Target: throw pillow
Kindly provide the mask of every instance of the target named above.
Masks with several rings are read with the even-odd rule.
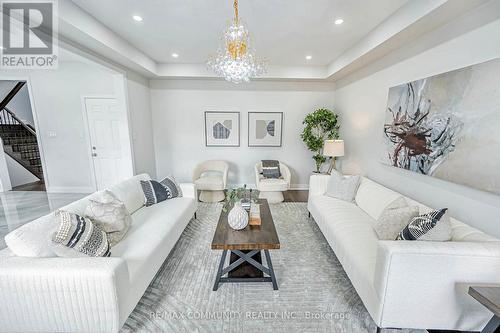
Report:
[[[167,199],[169,199],[183,196],[181,187],[180,186],[173,176],[169,175],[160,182],[165,188],[167,191]]]
[[[166,189],[163,185],[158,182],[153,180],[143,181],[141,179],[140,183],[145,197],[145,205],[148,207],[168,199],[168,193]]]
[[[398,236],[400,231],[415,217],[419,215],[419,208],[416,206],[408,206],[406,201],[402,196],[388,205],[384,210],[380,216],[375,222],[373,226],[380,240],[394,240]]]
[[[53,235],[52,240],[54,243],[61,244],[76,251],[75,256],[81,256],[81,254],[94,257],[108,257],[111,255],[110,248],[106,234],[102,229],[93,224],[91,220],[69,212],[63,211],[57,211],[55,214],[56,220],[59,224],[57,231]]]
[[[115,246],[124,236],[130,227],[132,219],[123,202],[116,198],[116,197],[111,191],[106,190],[97,198],[93,199],[89,199],[89,204],[85,210],[85,217],[89,218],[96,225],[106,232],[109,242],[111,247]]]
[[[279,161],[273,160],[262,160],[262,173],[265,179],[266,178],[280,178],[281,176],[279,165]]]
[[[333,169],[327,185],[327,190],[325,194],[328,196],[349,202],[353,202],[359,185],[360,179],[359,175],[348,176],[344,176],[337,171]]]
[[[451,239],[451,224],[449,219],[446,215],[447,208],[434,211],[413,218],[409,224],[400,232],[396,239],[397,240],[414,240],[437,241],[447,241]]]

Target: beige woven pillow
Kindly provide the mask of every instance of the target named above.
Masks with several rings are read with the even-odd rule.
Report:
[[[399,197],[386,207],[380,216],[375,222],[373,227],[377,235],[380,240],[395,240],[401,230],[408,225],[411,220],[419,214],[419,208],[416,206],[409,206],[403,197]]]

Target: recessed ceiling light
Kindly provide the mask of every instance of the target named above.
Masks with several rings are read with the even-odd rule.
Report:
[[[138,15],[134,15],[132,18],[136,21],[139,22],[143,21],[143,18],[142,17]]]
[[[339,25],[343,23],[345,21],[341,18],[337,18],[338,19],[335,19],[334,23],[336,24],[334,25]]]
[[[179,56],[180,55],[176,53],[172,53],[171,56],[174,58],[178,58]]]
[[[307,60],[311,60],[312,58],[312,56],[310,55],[308,55],[304,58]]]

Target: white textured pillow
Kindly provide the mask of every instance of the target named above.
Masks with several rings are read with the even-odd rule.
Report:
[[[353,202],[359,185],[360,177],[359,175],[348,176],[344,176],[337,171],[333,170],[330,176],[327,187],[326,195],[331,197],[350,202]]]
[[[399,234],[400,231],[415,217],[419,215],[419,207],[415,206],[408,206],[406,200],[402,197],[400,197],[387,206],[373,226],[380,240],[395,240]]]
[[[116,196],[111,192],[105,189],[98,198],[89,199],[89,203],[85,211],[85,217],[89,218],[92,222],[106,232],[110,246],[115,246],[124,236],[128,230],[131,224],[131,217],[123,202],[116,198]]]

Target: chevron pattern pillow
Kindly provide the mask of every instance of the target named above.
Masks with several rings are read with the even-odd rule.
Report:
[[[432,211],[432,212],[414,217],[410,222],[399,234],[396,240],[409,240],[411,241],[416,240],[443,241],[451,239],[451,227],[449,224],[449,219],[446,219],[439,224],[443,225],[438,227],[438,223],[446,215],[447,208],[442,208],[444,209]]]
[[[167,192],[167,199],[169,199],[183,196],[182,191],[180,186],[173,176],[169,175],[160,182],[165,188]]]
[[[155,180],[141,181],[140,183],[145,196],[145,204],[148,208],[150,206],[166,200],[178,197],[182,197],[182,191],[179,185],[172,176],[168,176],[160,182],[154,181]]]

